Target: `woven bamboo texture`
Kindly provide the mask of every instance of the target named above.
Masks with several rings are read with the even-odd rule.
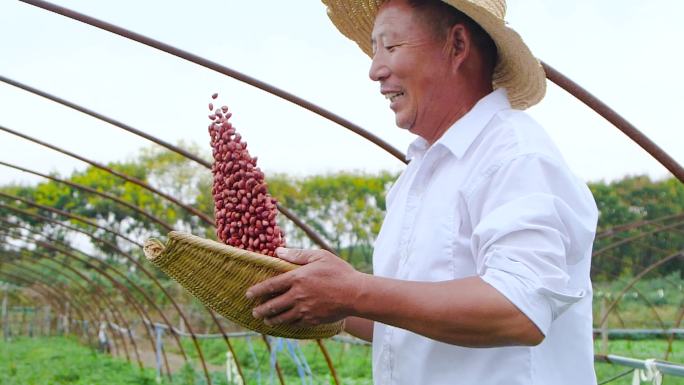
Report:
[[[166,245],[156,239],[148,239],[144,245],[144,251],[148,260],[176,281],[208,307],[230,320],[242,326],[263,334],[298,339],[315,339],[331,337],[341,331],[342,323],[324,324],[308,328],[301,328],[285,325],[269,326],[252,316],[252,309],[260,302],[246,298],[245,293],[249,287],[266,279],[297,268],[297,265],[275,258],[229,246],[224,244],[185,233],[173,231],[168,234],[168,241]]]

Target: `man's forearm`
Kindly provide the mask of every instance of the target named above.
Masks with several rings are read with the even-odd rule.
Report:
[[[268,325],[291,324],[306,327],[350,317],[358,317],[409,330],[436,340],[456,345],[478,347],[539,344],[543,339],[543,335],[532,322],[502,294],[478,277],[440,282],[416,282],[376,277],[356,271],[346,262],[326,251],[321,250],[313,251],[280,249],[279,258],[304,266],[252,286],[246,293],[247,298],[267,298],[264,302],[253,309],[253,317],[263,319]],[[352,331],[357,332],[360,337],[370,339],[371,323],[365,323],[361,330],[352,325]]]
[[[345,324],[344,331],[356,337],[364,340],[372,343],[373,331],[373,321],[366,319],[355,317],[350,316],[345,319]]]
[[[389,279],[364,274],[359,285],[359,294],[352,305],[353,315],[409,330],[436,340],[461,346],[482,347],[517,345],[535,345],[543,341],[543,335],[532,322],[498,291],[478,277],[472,277],[453,281],[435,282],[418,282]]]

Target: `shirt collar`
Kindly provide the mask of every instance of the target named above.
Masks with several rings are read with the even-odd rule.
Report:
[[[478,101],[471,110],[458,120],[435,142],[433,146],[441,145],[447,148],[457,158],[461,158],[472,143],[482,130],[496,113],[502,110],[511,108],[506,92],[504,88],[498,88]],[[409,146],[407,153],[407,159],[410,160],[417,156],[423,155],[430,147],[427,141],[421,137],[417,137]]]
[[[427,150],[429,146],[429,144],[426,140],[419,136],[409,145],[406,156],[407,160],[412,160],[413,158],[422,156]]]

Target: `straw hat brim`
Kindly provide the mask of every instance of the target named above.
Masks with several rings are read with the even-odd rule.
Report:
[[[260,303],[254,299],[247,299],[245,295],[248,288],[269,278],[300,267],[280,259],[236,248],[211,240],[180,232],[172,232],[168,234],[168,242],[164,244],[156,239],[148,239],[144,245],[144,252],[148,260],[176,281],[208,307],[230,320],[242,326],[260,333],[288,338],[309,339],[317,339],[330,337],[340,332],[342,328],[342,322],[318,325],[310,328],[303,328],[286,325],[269,326],[252,316],[252,309]]]
[[[512,108],[523,110],[536,104],[544,97],[546,90],[546,76],[540,63],[533,55],[518,33],[505,25],[503,19],[496,16],[486,9],[476,4],[471,0],[442,0],[470,17],[488,33],[497,46],[499,60],[496,66],[493,78],[493,87],[506,89]],[[385,0],[322,0],[327,7],[330,19],[340,32],[355,42],[368,56],[372,57],[371,34],[378,8]]]

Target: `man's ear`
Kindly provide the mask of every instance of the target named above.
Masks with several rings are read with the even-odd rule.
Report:
[[[469,29],[463,24],[456,24],[449,28],[447,35],[445,47],[445,52],[448,58],[453,59],[457,69],[463,63],[470,53],[471,45],[471,35]]]

